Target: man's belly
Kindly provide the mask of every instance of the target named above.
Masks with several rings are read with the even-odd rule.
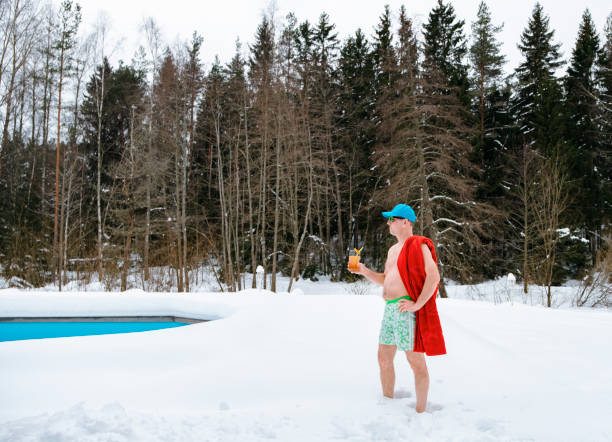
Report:
[[[391,300],[399,298],[403,296],[407,296],[408,294],[402,281],[396,266],[387,274],[386,274],[383,287],[383,298],[386,300]]]

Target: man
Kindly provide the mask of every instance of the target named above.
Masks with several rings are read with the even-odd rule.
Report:
[[[389,212],[381,212],[387,220],[390,234],[396,237],[397,243],[390,248],[388,252],[384,273],[377,273],[367,268],[363,263],[359,263],[357,269],[349,271],[364,276],[374,283],[383,286],[383,297],[386,303],[379,339],[378,357],[383,395],[393,399],[395,379],[395,374],[393,362],[397,350],[404,351],[415,376],[416,410],[419,414],[425,411],[429,386],[429,376],[424,354],[431,355],[441,355],[446,353],[445,345],[435,302],[438,285],[440,279],[433,242],[426,237],[413,235],[413,225],[416,220],[416,215],[410,205],[398,204]]]

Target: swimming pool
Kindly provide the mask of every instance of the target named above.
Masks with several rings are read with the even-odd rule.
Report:
[[[93,335],[125,333],[139,332],[178,327],[201,321],[188,318],[162,317],[101,317],[89,318],[0,318],[0,342],[7,341]]]

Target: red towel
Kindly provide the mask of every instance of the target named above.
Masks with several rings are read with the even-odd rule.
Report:
[[[437,265],[437,260],[433,243],[430,239],[422,236],[412,236],[406,240],[397,262],[400,275],[409,296],[416,301],[421,293],[426,276],[421,245],[426,243]],[[446,349],[436,305],[436,298],[438,287],[436,287],[435,292],[422,308],[416,312],[416,330],[414,352],[424,352],[430,356],[446,354]]]

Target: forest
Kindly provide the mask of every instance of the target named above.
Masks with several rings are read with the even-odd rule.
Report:
[[[141,27],[146,41],[129,62],[109,62],[109,26],[102,21],[92,30],[82,29],[80,5],[70,0],[52,6],[35,0],[0,1],[0,272],[12,286],[33,287],[55,284],[59,289],[76,280],[97,280],[110,290],[161,289],[151,269],[164,268],[172,275],[173,291],[190,291],[202,266],[210,269],[224,292],[245,289],[244,275],[263,267],[265,288],[278,292],[277,275],[290,276],[290,285],[299,278],[353,281],[354,276],[346,270],[348,251],[363,247],[362,260],[380,272],[393,241],[381,212],[401,202],[412,205],[418,217],[413,231],[435,242],[441,276],[440,295],[446,296],[445,283],[472,284],[513,273],[523,285],[536,284],[549,288],[573,280],[605,285],[609,282],[612,260],[609,253],[612,203],[612,12],[604,29],[597,30],[588,8],[576,23],[577,37],[564,60],[546,11],[536,2],[516,42],[523,58],[515,70],[507,73],[499,35],[503,25],[495,23],[486,1],[481,2],[474,17],[458,17],[450,1],[439,0],[419,27],[404,9],[382,8],[371,36],[358,29],[351,35],[340,37],[326,12],[314,24],[290,14],[279,21],[264,13],[249,43],[238,42],[230,63],[205,63],[199,54],[206,37],[195,30],[190,40],[171,45],[162,40],[159,25],[150,17]],[[586,291],[581,304],[597,305],[603,298]]]

